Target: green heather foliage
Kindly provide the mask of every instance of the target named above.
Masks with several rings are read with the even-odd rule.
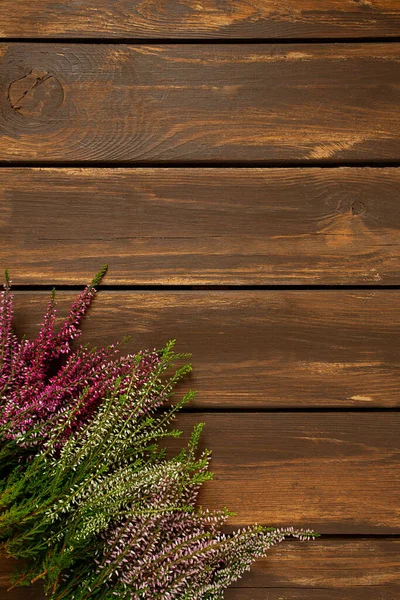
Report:
[[[170,426],[178,411],[194,397],[192,390],[180,400],[171,402],[176,385],[191,369],[187,355],[175,353],[173,340],[160,350],[141,350],[135,354],[121,355],[119,344],[105,348],[72,347],[71,343],[80,334],[80,324],[95,294],[95,287],[106,272],[103,268],[72,306],[68,317],[55,332],[55,296],[53,292],[37,339],[19,341],[12,330],[13,302],[7,273],[0,313],[0,380],[1,394],[0,417],[0,539],[3,551],[24,563],[15,577],[14,585],[29,585],[41,579],[51,600],[132,600],[222,600],[224,590],[272,546],[290,536],[305,540],[314,538],[315,534],[308,530],[281,529],[253,526],[228,535],[220,530],[230,514],[225,510],[211,512],[196,505],[201,484],[213,477],[209,469],[210,451],[197,451],[203,424],[199,423],[194,429],[189,442],[176,456],[168,456],[162,445],[164,439],[182,435]]]

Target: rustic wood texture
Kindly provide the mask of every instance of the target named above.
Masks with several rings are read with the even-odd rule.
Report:
[[[124,0],[117,2],[106,0],[65,1],[41,0],[40,6],[27,0],[19,0],[16,8],[15,0],[2,0],[0,7],[0,30],[3,37],[30,38],[34,37],[105,38],[209,38],[286,38],[387,36],[400,35],[400,13],[397,0],[237,0],[233,2],[222,2],[215,0]]]
[[[225,600],[324,600],[398,600],[399,596],[398,588],[388,587],[378,587],[373,585],[368,587],[354,588],[350,590],[312,589],[311,590],[305,589],[301,590],[273,589],[269,588],[259,589],[252,588],[248,589],[228,589],[225,595]],[[21,596],[18,600],[22,600]]]
[[[177,420],[177,428],[182,427],[187,438],[196,422],[206,422],[201,444],[213,451],[212,469],[215,473],[214,481],[205,483],[199,495],[199,504],[212,508],[226,506],[237,514],[229,519],[230,525],[247,525],[255,522],[273,526],[292,524],[296,526],[309,526],[322,533],[341,534],[400,533],[399,499],[400,495],[400,413],[375,412],[303,413],[203,413],[180,415]],[[173,446],[180,449],[182,441],[174,441]]]
[[[19,284],[74,284],[89,280],[105,259],[111,264],[106,283],[127,285],[182,284],[374,284],[400,284],[400,169],[343,168],[333,169],[166,169],[162,168],[120,169],[59,169],[5,168],[0,170],[0,250],[1,266],[9,266]]]
[[[133,335],[126,348],[132,352],[142,347],[159,347],[169,339],[177,338],[177,350],[193,353],[194,373],[183,386],[198,389],[198,396],[191,406],[199,408],[246,408],[365,407],[399,406],[399,333],[400,313],[399,292],[394,289],[379,292],[281,291],[105,292],[100,292],[85,324],[82,341],[97,345],[112,343],[128,334]],[[50,292],[16,293],[16,321],[18,333],[32,335],[37,332]],[[59,293],[60,316],[66,315],[69,304],[76,297],[76,293]]]
[[[400,157],[400,10],[397,0],[240,0],[229,2],[214,0],[42,0],[39,8],[34,2],[1,0],[0,11],[0,268],[10,268],[14,282],[27,291],[16,291],[16,332],[37,333],[49,293],[32,290],[31,285],[82,285],[107,261],[111,268],[103,284],[128,286],[126,291],[101,289],[81,341],[105,345],[132,333],[126,351],[162,345],[168,339],[177,338],[177,350],[193,352],[194,372],[178,390],[199,389],[197,398],[178,421],[186,439],[195,422],[206,421],[202,445],[212,448],[215,480],[204,485],[199,502],[210,508],[225,506],[236,512],[229,527],[253,524],[311,526],[327,536],[312,544],[286,543],[273,550],[225,594],[226,600],[394,600],[400,599],[400,484],[399,411],[388,410],[400,406],[399,361],[400,290],[132,290],[129,286],[357,285],[400,285],[399,225]],[[6,592],[13,563],[0,556],[0,597],[12,600],[45,600],[40,586]],[[59,292],[60,319],[77,292]],[[353,168],[315,169],[342,164]],[[176,450],[185,440],[169,443]]]
[[[260,600],[267,598],[316,598],[323,600],[343,598],[358,598],[394,600],[400,592],[400,563],[399,540],[384,538],[380,539],[335,540],[320,540],[316,543],[306,544],[288,542],[271,550],[268,557],[256,563],[251,572],[245,574],[243,578],[233,585],[237,588],[226,593],[227,600],[234,599],[247,600],[258,597],[256,588],[262,588],[265,596],[259,596]],[[41,591],[41,584],[35,585],[35,591],[30,593],[23,589],[14,590],[6,595],[14,565],[13,561],[0,557],[0,597],[9,600],[41,600],[45,598]],[[361,591],[365,591],[365,596],[358,595]],[[371,595],[374,588],[375,596]]]
[[[343,590],[347,589],[350,594],[354,587],[376,586],[376,591],[389,586],[400,586],[400,540],[387,538],[362,538],[350,540],[346,539],[327,539],[322,537],[315,543],[306,545],[299,542],[288,542],[277,547],[265,558],[257,562],[234,586],[240,588],[290,588]],[[400,594],[400,588],[396,592]]]
[[[267,600],[309,600],[397,600],[399,596],[399,591],[397,587],[391,586],[380,586],[372,585],[372,586],[348,589],[315,589],[257,588],[238,588],[228,589],[224,596],[225,600]],[[45,600],[46,598],[39,582],[31,588],[19,588],[6,592],[6,587],[0,591],[4,593],[4,600]]]
[[[168,45],[40,44],[0,44],[0,133],[0,161],[79,161],[174,162],[257,161],[268,163],[295,161],[318,161],[332,164],[344,161],[398,161],[400,153],[400,113],[398,109],[400,78],[400,44],[206,45],[172,44]]]
[[[237,588],[229,589],[225,592],[224,599],[229,600],[267,600],[378,600],[397,600],[399,592],[397,587],[391,586],[376,586],[372,586],[340,590],[334,589],[302,589],[252,588]],[[41,588],[40,583],[36,583],[32,588],[19,588],[6,592],[6,586],[3,591],[4,595],[4,600],[45,600],[46,598]]]

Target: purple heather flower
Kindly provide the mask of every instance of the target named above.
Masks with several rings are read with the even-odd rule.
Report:
[[[48,305],[40,331],[34,340],[23,339],[19,341],[12,330],[13,306],[13,296],[10,292],[10,282],[7,274],[0,309],[0,425],[4,439],[19,439],[35,429],[34,443],[44,443],[56,422],[62,420],[68,410],[74,409],[73,419],[65,428],[62,439],[66,439],[71,433],[80,429],[89,421],[104,398],[111,393],[119,380],[119,394],[130,388],[132,393],[144,387],[160,364],[160,353],[155,350],[120,356],[119,344],[103,348],[90,350],[84,346],[80,346],[73,352],[72,343],[81,333],[80,325],[93,300],[96,291],[94,286],[101,278],[101,274],[81,292],[77,300],[72,304],[69,314],[58,332],[54,332],[56,312],[54,292]],[[153,408],[166,400],[156,389],[146,400]],[[23,444],[30,446],[27,436]],[[61,361],[63,355],[67,360]]]

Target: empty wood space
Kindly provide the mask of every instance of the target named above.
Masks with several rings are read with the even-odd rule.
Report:
[[[356,587],[350,590],[325,589],[296,589],[292,590],[263,588],[255,589],[251,588],[235,589],[228,590],[226,594],[226,600],[265,600],[266,596],[270,600],[346,600],[351,597],[354,600],[376,600],[378,592],[379,594],[379,600],[392,600],[397,598],[398,587],[390,587],[382,586],[377,590],[377,586],[362,586],[360,589]]]
[[[384,37],[399,36],[400,18],[396,0],[306,0],[237,0],[233,2],[220,2],[215,0],[124,0],[117,2],[106,0],[87,0],[65,2],[50,0],[41,0],[40,11],[30,0],[18,0],[18,11],[13,0],[2,0],[0,7],[0,34],[5,37],[30,38],[34,37],[81,38],[180,38],[229,39],[252,38],[267,39],[271,38],[360,37],[377,36]]]
[[[210,508],[225,506],[236,513],[228,527],[252,524],[314,526],[323,536],[313,543],[287,542],[275,548],[224,595],[228,600],[394,600],[400,597],[399,363],[400,299],[400,7],[397,0],[237,0],[233,2],[174,0],[44,0],[40,3],[3,0],[0,6],[0,269],[9,268],[15,290],[15,331],[36,335],[53,285],[57,285],[60,320],[79,291],[106,261],[110,266],[84,327],[82,343],[110,344],[130,334],[125,351],[157,347],[176,337],[178,351],[191,352],[194,371],[177,390],[198,389],[197,397],[176,422],[187,438],[195,422],[205,421],[202,445],[213,449],[214,481],[204,485],[200,503]],[[15,563],[0,557],[0,598],[12,600],[45,600],[40,585],[6,592]]]
[[[398,109],[400,82],[400,44],[249,44],[175,44],[145,45],[0,43],[0,79],[3,83],[0,99],[0,161],[63,162],[87,161],[132,162],[200,161],[207,164],[220,161],[273,163],[294,161],[339,163],[345,161],[396,162],[400,154],[400,114]]]
[[[5,168],[0,170],[0,247],[3,264],[8,265],[19,284],[79,284],[89,280],[106,259],[112,266],[104,284],[143,285],[232,285],[367,284],[400,284],[400,168],[277,169],[257,168],[81,168]]]

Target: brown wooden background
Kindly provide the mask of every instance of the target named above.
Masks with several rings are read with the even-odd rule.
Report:
[[[226,594],[227,600],[394,600],[400,597],[399,372],[400,304],[400,7],[397,0],[79,0],[1,0],[0,9],[0,266],[10,268],[17,291],[17,331],[35,333],[52,285],[59,287],[60,315],[81,286],[107,261],[111,266],[85,328],[84,341],[106,344],[131,333],[130,349],[155,346],[175,336],[180,350],[193,352],[194,375],[185,385],[199,389],[197,400],[179,420],[185,430],[198,420],[207,421],[204,443],[214,449],[215,481],[205,487],[201,502],[210,507],[225,505],[238,513],[230,523],[312,526],[325,535],[315,544],[286,543],[273,551]],[[0,596],[12,600],[40,600],[40,589],[5,592],[12,565],[4,559],[0,563]]]

